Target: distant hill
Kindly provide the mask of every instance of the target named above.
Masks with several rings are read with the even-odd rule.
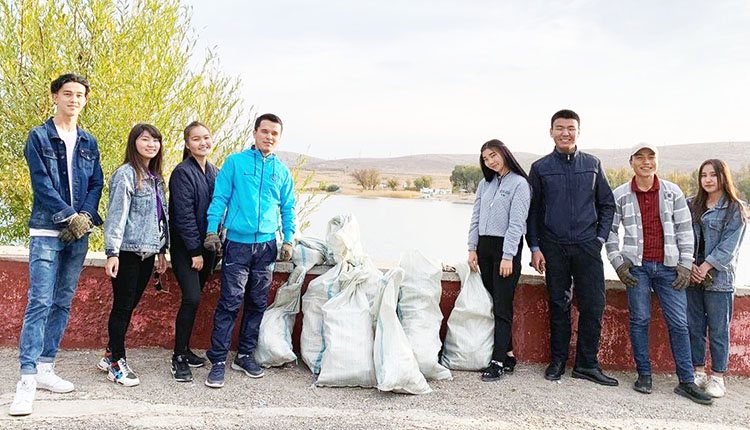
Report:
[[[403,174],[450,175],[455,165],[478,165],[479,154],[422,154],[409,156],[386,158],[354,158],[331,160],[309,157],[303,169],[322,171],[340,171],[345,173],[361,169],[372,168],[380,170],[383,174]],[[728,163],[731,169],[736,170],[750,164],[750,142],[717,142],[674,145],[658,147],[660,154],[659,172],[668,173],[675,170],[690,172],[698,168],[701,162],[708,158],[719,158]],[[605,168],[613,168],[628,167],[629,149],[583,149],[599,158]],[[542,155],[516,151],[515,156],[524,168],[528,170],[532,162]],[[301,154],[289,152],[279,152],[279,157],[290,166],[295,166],[297,157]]]

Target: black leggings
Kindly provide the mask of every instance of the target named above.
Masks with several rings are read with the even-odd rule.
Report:
[[[182,292],[181,305],[177,314],[175,324],[175,339],[174,354],[183,354],[187,352],[197,310],[200,302],[202,290],[215,263],[216,254],[204,249],[202,254],[203,260],[203,267],[199,272],[192,268],[192,259],[181,240],[175,236],[171,236],[174,238],[170,252],[173,271]]]
[[[109,318],[108,328],[109,336],[109,348],[112,354],[111,358],[112,362],[126,357],[125,350],[125,337],[133,311],[138,304],[145,289],[151,277],[156,256],[151,256],[145,259],[133,252],[121,251],[119,255],[119,265],[117,277],[112,279],[113,295],[114,299]]]
[[[492,296],[495,320],[494,345],[492,359],[499,362],[504,362],[508,352],[513,350],[512,334],[513,304],[515,290],[520,277],[522,242],[519,244],[517,252],[513,260],[513,270],[511,275],[505,278],[499,274],[499,265],[502,259],[504,238],[492,236],[480,236],[477,247],[478,263],[481,273],[483,284]]]

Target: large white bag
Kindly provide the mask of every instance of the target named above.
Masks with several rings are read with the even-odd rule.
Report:
[[[300,350],[302,358],[314,375],[319,373],[324,348],[323,339],[323,319],[322,306],[340,291],[339,276],[348,263],[340,262],[323,274],[310,281],[305,294],[302,298],[303,323],[300,344]]]
[[[400,268],[394,268],[384,276],[376,323],[374,349],[374,359],[378,391],[391,391],[399,393],[426,394],[432,391],[421,372],[411,347],[397,316],[396,305],[399,287],[405,272]]]
[[[363,289],[355,283],[350,283],[344,287],[340,293],[331,299],[322,306],[323,316],[324,348],[320,365],[320,372],[316,384],[322,386],[352,387],[357,386],[368,388],[376,385],[375,367],[373,360],[373,344],[374,334],[369,302]]]
[[[263,367],[279,366],[297,359],[292,346],[292,333],[296,317],[300,308],[300,292],[307,272],[314,266],[326,262],[327,251],[323,242],[317,239],[309,238],[298,239],[295,246],[292,261],[295,266],[286,283],[278,289],[274,301],[264,313],[259,330],[258,344],[254,354],[256,362]]]
[[[264,367],[279,366],[298,359],[293,350],[291,336],[296,316],[299,310],[299,294],[307,271],[304,267],[298,266],[291,273],[286,283],[277,290],[275,301],[265,312],[259,328],[258,342],[254,355],[257,364]]]
[[[442,343],[440,339],[440,330],[443,317],[440,307],[440,301],[442,293],[442,266],[440,262],[426,258],[418,250],[410,250],[402,253],[399,265],[404,271],[403,279],[399,290],[398,313],[403,330],[414,352],[420,370],[427,380],[435,380],[452,379],[451,371],[438,363]]]
[[[494,321],[492,299],[483,284],[479,272],[471,272],[466,261],[455,265],[461,281],[461,290],[457,298],[452,312],[448,319],[448,329],[445,341],[441,363],[450,369],[457,370],[480,370],[485,368],[489,365],[492,356],[494,339]]]

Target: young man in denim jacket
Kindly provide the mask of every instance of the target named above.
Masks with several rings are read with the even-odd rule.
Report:
[[[693,257],[693,232],[690,212],[683,193],[677,185],[657,177],[658,155],[656,147],[643,143],[632,148],[629,162],[634,172],[634,178],[614,190],[616,209],[611,231],[606,244],[608,257],[622,282],[626,285],[630,318],[630,336],[638,377],[633,386],[634,390],[647,394],[652,392],[651,364],[649,356],[649,325],[651,318],[651,291],[653,290],[659,300],[668,328],[671,348],[679,381],[673,392],[702,404],[711,404],[713,400],[694,384],[687,319],[687,301],[685,289],[689,283]],[[619,245],[619,227],[621,222],[623,226],[624,234],[622,250]]]
[[[102,221],[97,212],[103,185],[103,177],[96,138],[77,126],[79,115],[88,101],[89,85],[85,78],[72,74],[63,74],[51,83],[52,100],[56,106],[56,114],[45,123],[30,130],[25,148],[25,157],[29,166],[33,196],[32,212],[28,223],[30,231],[29,258],[30,283],[19,348],[21,380],[18,384],[14,400],[9,410],[10,415],[27,415],[31,413],[36,387],[58,393],[71,392],[75,387],[54,373],[54,359],[68,321],[70,308],[88,248],[88,234],[94,225],[100,225]]]
[[[289,261],[292,255],[292,240],[295,229],[295,203],[294,186],[290,171],[273,153],[280,140],[283,126],[279,116],[265,113],[256,119],[253,135],[256,142],[252,148],[228,157],[216,178],[212,200],[207,212],[208,221],[207,234],[204,244],[206,251],[217,252],[221,245],[217,230],[224,215],[227,237],[223,252],[221,294],[215,311],[211,347],[207,355],[213,366],[204,384],[218,389],[224,385],[225,364],[229,350],[235,320],[240,307],[244,304],[239,340],[238,353],[231,365],[232,369],[244,372],[248,376],[255,378],[263,376],[263,371],[255,362],[253,353],[257,344],[259,328],[267,303],[277,253],[276,234],[281,228],[284,241],[279,259]]]

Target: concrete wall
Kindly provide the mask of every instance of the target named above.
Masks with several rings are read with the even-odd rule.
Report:
[[[70,322],[62,343],[62,348],[104,348],[107,341],[107,321],[112,299],[111,285],[103,270],[103,256],[93,255],[86,262],[72,306]],[[547,363],[549,353],[549,325],[546,289],[542,277],[523,275],[520,281],[515,300],[514,335],[515,352],[522,362]],[[126,342],[128,348],[147,346],[173,347],[174,331],[174,318],[179,307],[181,294],[170,269],[164,278],[162,293],[149,286],[133,316]],[[28,284],[27,251],[0,246],[0,346],[17,347],[25,309]],[[607,281],[607,304],[604,316],[599,359],[603,368],[635,371],[628,334],[628,314],[626,293],[619,282]],[[730,373],[750,376],[750,297],[744,289],[737,294],[731,333]],[[217,272],[208,281],[198,313],[191,343],[192,348],[204,349],[209,346],[213,312],[219,296],[219,277]],[[655,296],[652,300],[653,317],[650,334],[651,356],[655,371],[674,372],[665,323]],[[446,322],[461,287],[454,273],[444,273],[441,306],[444,318],[441,336],[445,336]],[[278,263],[269,298],[269,303],[274,300],[276,288],[285,281],[291,268],[289,263]],[[293,334],[295,346],[299,345],[302,317],[300,313]],[[327,267],[317,267],[307,276],[303,294],[309,281],[325,271]],[[573,321],[577,323],[577,313],[574,308]],[[576,334],[575,329],[571,342],[574,346]]]

